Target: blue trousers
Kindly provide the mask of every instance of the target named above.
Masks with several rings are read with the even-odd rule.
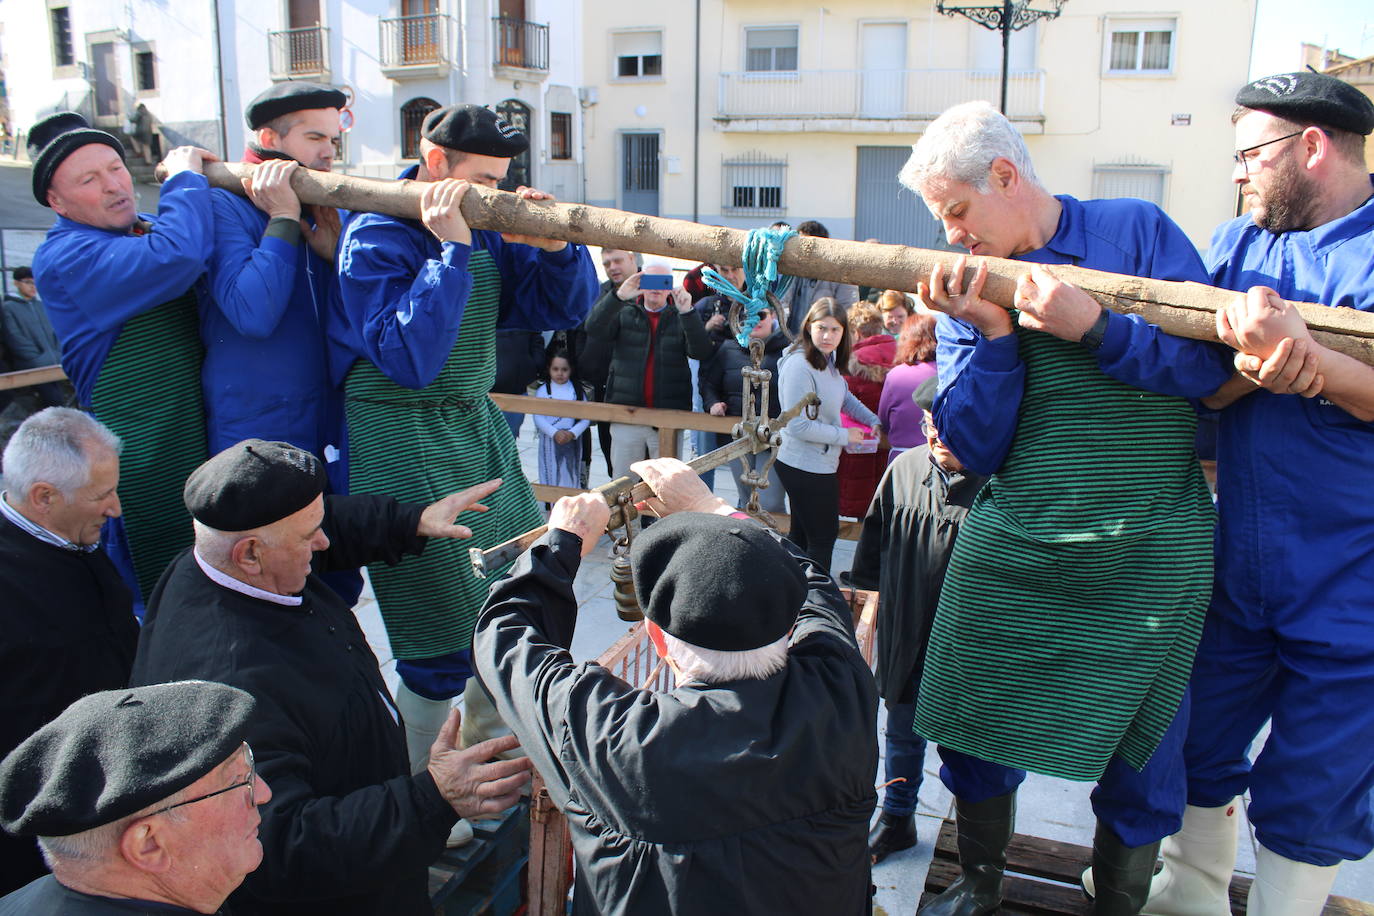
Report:
[[[927,741],[913,731],[914,701],[909,703],[888,703],[885,733],[885,781],[889,783],[886,788],[883,803],[884,812],[898,816],[911,815],[916,811],[919,791],[923,778]]]
[[[1218,593],[1208,615],[1192,678],[1193,717],[1184,750],[1188,776],[1188,803],[1213,808],[1248,790],[1251,800],[1247,813],[1260,844],[1287,858],[1324,867],[1362,858],[1374,848],[1374,752],[1374,622],[1371,618],[1371,596],[1300,610],[1240,610]],[[1272,722],[1269,738],[1251,765],[1248,749],[1266,721]]]
[[[397,660],[397,673],[406,687],[419,696],[432,700],[452,699],[464,692],[466,682],[474,673],[471,661],[471,650],[462,650],[446,655],[423,659]]]
[[[1187,782],[1183,761],[1183,745],[1189,718],[1189,696],[1185,693],[1183,702],[1153,755],[1140,772],[1118,757],[1113,757],[1091,795],[1091,803],[1098,821],[1107,825],[1127,847],[1148,845],[1181,829],[1186,797]],[[940,775],[943,782],[959,800],[976,803],[1014,791],[1026,777],[1026,771],[990,762],[941,746],[937,749],[942,761]]]

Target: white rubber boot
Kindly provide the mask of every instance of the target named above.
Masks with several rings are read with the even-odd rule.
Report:
[[[396,704],[403,721],[411,774],[418,774],[428,767],[431,748],[448,717],[452,704],[451,700],[431,700],[413,692],[402,682],[398,683],[395,695]],[[464,845],[472,840],[473,835],[472,826],[460,818],[452,829],[446,845],[451,848]]]
[[[1230,916],[1229,887],[1237,854],[1239,798],[1215,808],[1186,807],[1181,830],[1161,843],[1161,855],[1164,864],[1152,881],[1149,896],[1141,912],[1142,916]],[[1094,896],[1095,888],[1090,867],[1083,872],[1082,884],[1089,897]]]
[[[1339,869],[1339,865],[1323,867],[1288,859],[1260,845],[1256,857],[1256,875],[1250,891],[1247,907],[1247,916],[1318,916],[1323,909]]]

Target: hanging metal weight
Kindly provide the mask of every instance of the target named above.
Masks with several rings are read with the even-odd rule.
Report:
[[[613,546],[614,558],[610,574],[617,615],[621,620],[632,622],[643,620],[644,615],[635,595],[632,570],[628,554],[632,548],[634,520],[637,516],[630,494],[626,492],[619,495],[616,500],[621,511],[620,516],[625,522]]]

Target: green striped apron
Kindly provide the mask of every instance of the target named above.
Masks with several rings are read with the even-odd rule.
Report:
[[[1148,761],[1181,703],[1210,595],[1214,509],[1194,452],[1195,415],[1185,399],[1146,392],[1104,375],[1088,350],[1044,333],[1017,329],[1018,349],[1026,368],[1025,389],[1010,455],[975,500],[953,551],[934,623],[915,714],[915,731],[944,746],[996,763],[1069,779],[1097,780],[1115,753],[1139,770]]]
[[[399,659],[429,658],[469,648],[476,617],[491,585],[472,574],[467,554],[469,547],[489,548],[541,524],[544,519],[521,467],[508,423],[487,395],[496,375],[495,336],[502,279],[488,251],[473,250],[468,265],[474,279],[456,342],[436,380],[422,390],[407,389],[387,379],[374,364],[361,360],[353,364],[345,383],[350,440],[350,486],[352,492],[386,494],[403,501],[427,503],[492,478],[503,478],[502,488],[484,501],[490,511],[463,515],[459,522],[474,531],[471,540],[433,539],[420,557],[407,557],[399,566],[371,565],[368,572],[389,636],[393,655]]]
[[[124,324],[100,370],[90,401],[93,414],[123,440],[119,488],[124,524],[137,579],[145,600],[172,559],[194,541],[191,519],[181,496],[188,476],[208,458],[200,378],[203,350],[198,328],[197,300],[193,290],[130,320]]]

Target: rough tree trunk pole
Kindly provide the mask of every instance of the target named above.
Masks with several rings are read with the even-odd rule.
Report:
[[[466,221],[477,228],[727,265],[741,264],[747,231],[576,204],[522,200],[514,194],[474,185],[461,206]],[[1056,277],[1078,286],[1104,306],[1119,313],[1138,314],[1169,333],[1190,338],[1216,341],[1214,313],[1238,294],[1200,284],[1139,278],[1063,265],[1049,267]],[[779,271],[791,275],[915,293],[918,280],[926,279],[937,263],[952,267],[957,254],[911,247],[796,236],[788,241],[779,260]],[[295,171],[292,184],[302,202],[418,219],[422,182],[368,179],[301,168]],[[1354,309],[1295,303],[1319,343],[1374,366],[1374,315]],[[1015,280],[1027,270],[1027,263],[997,258],[979,258],[990,270],[983,297],[1005,308],[1012,309]],[[210,185],[243,194],[241,179],[256,167],[245,163],[213,163],[205,166]]]

